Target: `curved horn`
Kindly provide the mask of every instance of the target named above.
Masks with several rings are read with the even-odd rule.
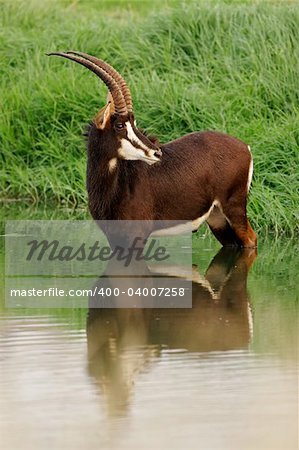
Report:
[[[128,111],[129,112],[133,112],[132,99],[130,91],[124,79],[114,68],[104,61],[95,57],[82,52],[72,51],[68,51],[67,54],[73,54],[84,58],[92,62],[107,72],[111,76],[112,76],[119,85],[125,99]]]
[[[67,53],[59,52],[53,52],[48,54],[48,56],[60,56],[74,61],[82,65],[90,70],[96,74],[106,85],[111,93],[114,103],[116,113],[123,115],[127,113],[127,109],[125,100],[122,92],[119,86],[114,78],[106,71],[91,61],[87,60],[82,57],[78,57]]]

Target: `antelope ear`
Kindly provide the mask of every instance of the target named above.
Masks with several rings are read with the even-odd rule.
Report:
[[[106,104],[97,114],[94,121],[95,124],[98,129],[104,129],[111,115],[115,113],[115,108],[113,98],[110,92],[108,92],[106,103]]]
[[[94,122],[97,128],[102,130],[105,128],[108,121],[113,111],[112,103],[108,102],[97,114],[94,120]]]

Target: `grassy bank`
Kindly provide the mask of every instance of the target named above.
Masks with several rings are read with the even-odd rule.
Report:
[[[297,173],[299,160],[298,101],[299,2],[276,2],[208,1],[186,2],[98,2],[94,0],[78,1],[64,0],[0,1],[0,81],[1,199],[24,198],[37,202],[53,201],[69,205],[82,205],[86,203],[85,180],[85,153],[82,135],[85,125],[103,104],[106,96],[105,89],[92,74],[71,63],[45,57],[47,51],[76,49],[100,56],[121,71],[131,87],[136,115],[140,126],[157,135],[163,143],[191,131],[206,129],[220,130],[239,137],[251,146],[255,163],[255,170],[249,205],[249,215],[256,229],[292,234],[298,222],[298,200],[299,182]]]

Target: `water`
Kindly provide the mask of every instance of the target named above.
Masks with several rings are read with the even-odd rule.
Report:
[[[250,449],[296,449],[298,425],[298,318],[296,269],[298,250],[294,241],[261,239],[257,257],[251,252],[220,251],[217,243],[206,234],[204,227],[199,238],[194,239],[193,309],[119,310],[57,309],[47,310],[5,309],[3,294],[1,300],[0,321],[1,373],[0,384],[1,448],[8,450],[63,449],[205,449],[237,450]],[[13,217],[66,217],[74,212],[54,213],[47,211],[26,211],[21,207]]]

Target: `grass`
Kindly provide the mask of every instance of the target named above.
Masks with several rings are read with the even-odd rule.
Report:
[[[195,130],[210,129],[223,131],[241,138],[251,146],[255,164],[255,171],[249,203],[249,215],[255,229],[280,234],[293,235],[298,229],[298,191],[299,136],[298,127],[299,10],[298,2],[276,1],[213,1],[111,2],[58,0],[0,1],[0,80],[1,200],[26,199],[32,202],[49,202],[81,207],[86,205],[85,177],[86,158],[82,134],[86,125],[104,103],[106,95],[105,87],[94,76],[78,66],[60,59],[47,58],[44,53],[55,50],[76,49],[97,55],[114,65],[125,77],[132,91],[135,112],[140,126],[157,135],[164,142]]]

